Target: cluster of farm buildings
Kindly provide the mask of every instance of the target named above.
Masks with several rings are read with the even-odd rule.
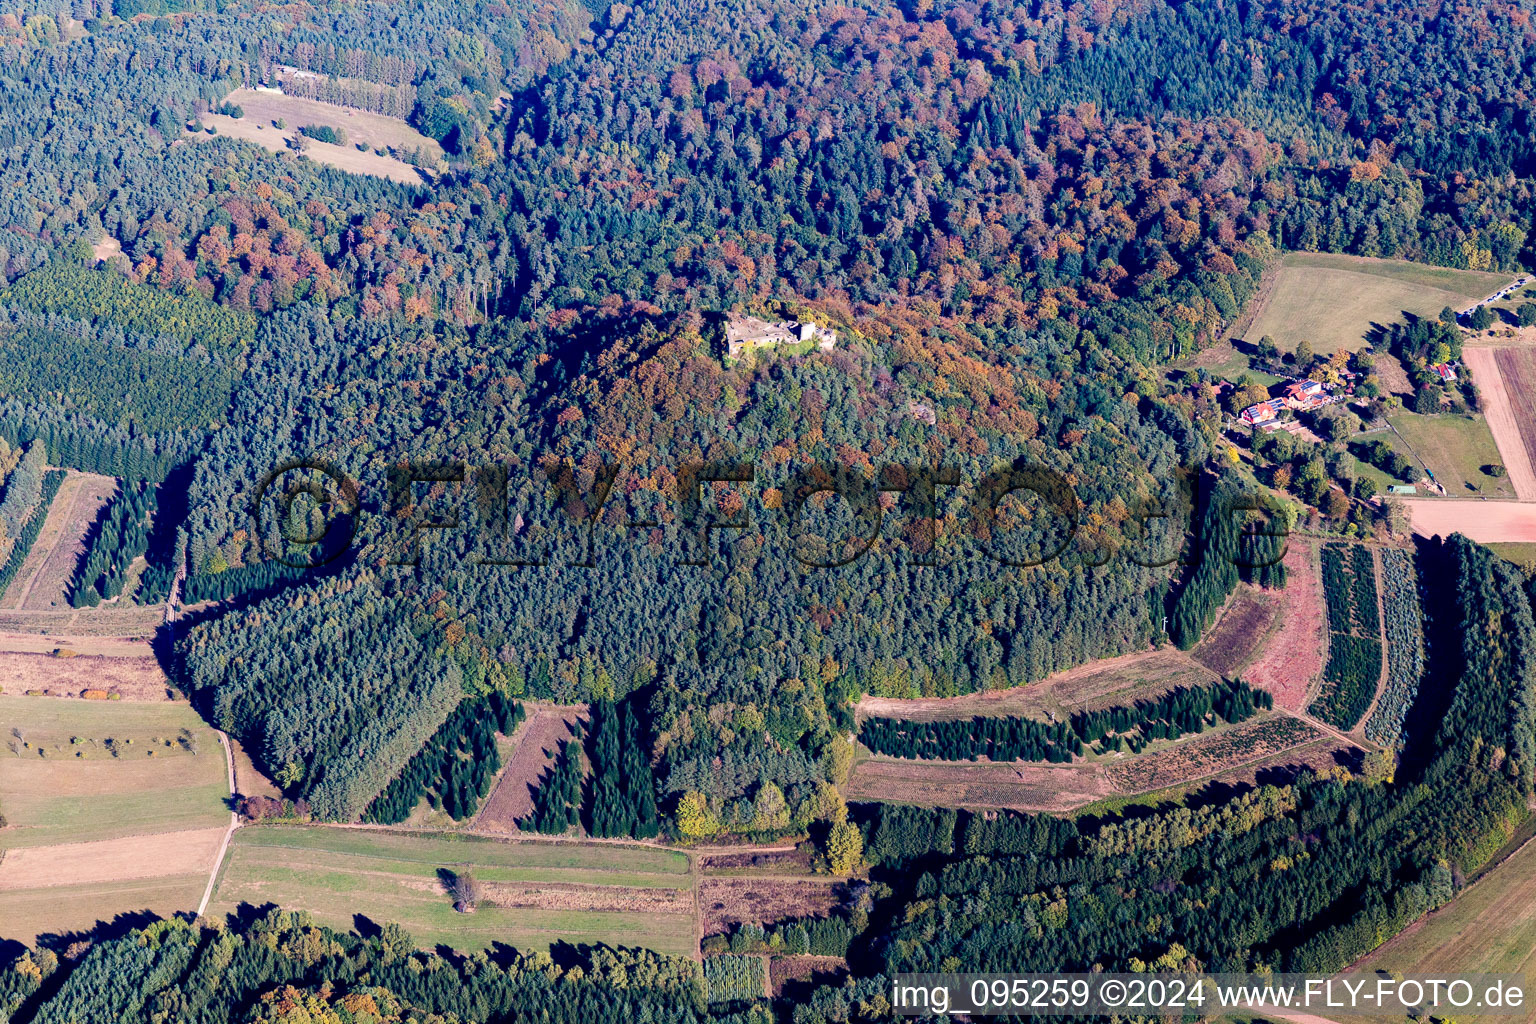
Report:
[[[1239,417],[1242,422],[1254,427],[1272,429],[1278,424],[1282,411],[1305,412],[1314,411],[1325,406],[1349,401],[1353,396],[1357,374],[1347,371],[1339,373],[1340,383],[1336,386],[1310,379],[1284,381],[1278,387],[1280,392],[1267,400],[1244,409]],[[1457,381],[1457,374],[1455,364],[1437,363],[1430,367],[1446,386]]]
[[[1239,417],[1243,422],[1256,427],[1269,427],[1278,423],[1282,411],[1289,410],[1298,412],[1315,410],[1328,405],[1347,401],[1353,394],[1355,374],[1343,373],[1340,378],[1345,382],[1337,389],[1318,381],[1309,379],[1284,382],[1280,387],[1280,394],[1243,410]]]

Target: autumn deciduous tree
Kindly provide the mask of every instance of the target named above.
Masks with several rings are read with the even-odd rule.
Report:
[[[861,861],[863,852],[863,840],[858,828],[850,822],[842,822],[832,826],[828,833],[826,844],[826,857],[830,873],[844,875],[851,873]]]

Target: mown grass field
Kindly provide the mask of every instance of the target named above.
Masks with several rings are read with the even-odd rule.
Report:
[[[248,827],[236,832],[208,913],[229,913],[244,903],[258,906],[268,903],[310,911],[319,922],[349,929],[360,925],[359,916],[377,923],[397,921],[422,945],[446,944],[458,949],[479,949],[500,943],[523,949],[539,949],[560,942],[641,946],[685,956],[696,951],[692,914],[574,910],[564,906],[570,887],[615,887],[676,892],[693,888],[687,857],[670,851],[593,843],[500,842],[465,835],[409,833],[384,830],[272,825]],[[485,883],[528,883],[567,887],[547,890],[540,906],[499,907],[483,905],[471,915],[456,912],[441,883],[439,869],[466,869]]]
[[[1403,261],[1371,259],[1333,254],[1295,252],[1284,257],[1269,301],[1257,313],[1244,338],[1252,344],[1268,334],[1282,351],[1293,351],[1299,342],[1305,339],[1317,353],[1359,349],[1374,325],[1385,325],[1399,321],[1405,311],[1421,316],[1437,316],[1446,305],[1459,309],[1492,293],[1514,279],[1511,275],[1448,269]]]
[[[1536,978],[1536,844],[1528,843],[1441,909],[1409,929],[1356,965],[1359,971],[1387,970],[1405,975],[1428,976],[1477,973],[1523,973]],[[1455,1015],[1457,1020],[1536,1021],[1536,1003],[1527,998],[1526,1012],[1503,1016]]]
[[[213,864],[191,863],[179,846],[185,834],[220,828],[229,821],[225,760],[216,737],[185,704],[0,696],[0,722],[5,723],[5,745],[0,747],[0,810],[9,822],[0,837],[0,938],[31,942],[39,934],[83,930],[124,913],[148,911],[162,916],[195,909]],[[53,850],[68,867],[55,878],[39,878],[38,863],[46,867]],[[167,844],[166,856],[144,861],[145,842]]]
[[[147,914],[166,919],[176,913],[195,911],[207,881],[206,874],[178,874],[159,878],[15,890],[0,890],[0,939],[17,941],[32,945],[41,936],[88,932],[99,922],[110,922],[120,914]]]
[[[1490,498],[1514,498],[1515,494],[1508,477],[1496,478],[1483,473],[1481,466],[1502,464],[1503,460],[1485,420],[1479,415],[1455,415],[1421,416],[1404,410],[1388,417],[1391,424],[1446,489],[1448,496],[1465,497],[1480,495]]]
[[[0,721],[6,723],[5,744],[0,750],[0,810],[10,823],[0,834],[0,849],[43,846],[218,826],[228,822],[226,764],[216,737],[187,704],[96,701],[0,695]],[[180,739],[184,729],[197,753],[186,748]]]

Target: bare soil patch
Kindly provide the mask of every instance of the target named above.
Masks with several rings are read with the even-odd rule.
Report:
[[[1195,660],[1223,676],[1235,677],[1253,656],[1274,622],[1280,600],[1279,595],[1242,584],[1237,590],[1215,626],[1192,653]]]
[[[115,237],[107,236],[92,244],[91,248],[96,261],[100,262],[110,260],[122,253],[122,245]]]
[[[1109,766],[1106,773],[1110,781],[1121,793],[1130,794],[1147,792],[1219,774],[1321,738],[1323,733],[1300,719],[1282,714],[1244,723],[1229,730],[1196,737],[1163,750]]]
[[[694,910],[691,890],[555,883],[491,882],[482,884],[485,891],[484,902],[494,907],[589,912],[629,912],[667,914],[691,914]]]
[[[1516,542],[1536,542],[1536,504],[1508,501],[1449,501],[1437,499],[1402,499],[1402,504],[1409,514],[1415,533],[1427,537],[1439,536],[1446,537],[1458,532],[1479,543]]]
[[[225,832],[224,828],[206,828],[114,839],[9,850],[0,864],[0,890],[39,888],[158,877],[211,871]]]
[[[1062,717],[1080,710],[1112,706],[1159,695],[1180,686],[1206,685],[1219,679],[1216,674],[1177,649],[1161,648],[1096,661],[1050,676],[1039,682],[1011,688],[944,698],[901,699],[863,696],[856,707],[859,717],[891,717],[917,721],[932,721],[987,716],[1014,715],[1045,718],[1052,714]]]
[[[802,984],[809,986],[841,985],[841,980],[848,972],[847,964],[842,958],[823,956],[779,956],[771,959],[769,966],[770,985],[775,998],[783,995],[787,986]]]
[[[117,481],[111,477],[70,471],[53,502],[40,532],[19,573],[4,595],[3,603],[6,608],[28,610],[46,610],[69,607],[65,593],[85,549],[85,537],[100,510],[117,491]]]
[[[533,797],[546,773],[551,769],[561,743],[571,737],[576,723],[586,718],[587,710],[584,705],[550,705],[524,702],[526,717],[513,738],[515,746],[505,763],[496,787],[475,818],[474,824],[477,829],[496,832],[518,832],[517,822],[527,817],[533,811]]]
[[[79,697],[87,690],[116,694],[120,699],[136,701],[163,701],[171,698],[170,683],[154,657],[68,657],[45,654],[0,653],[0,693],[18,695],[39,691],[48,696]]]
[[[1243,677],[1249,684],[1270,691],[1277,707],[1297,712],[1305,705],[1310,687],[1321,675],[1326,654],[1326,630],[1320,567],[1315,542],[1293,536],[1288,542],[1284,562],[1287,573],[1287,585],[1275,594],[1278,602],[1272,626],[1263,639],[1256,654],[1243,670]]]
[[[773,879],[707,878],[700,881],[699,906],[703,921],[703,936],[727,932],[732,925],[743,922],[766,924],[787,918],[826,916],[843,903],[847,895],[846,885],[833,879]]]
[[[1464,350],[1463,358],[1473,372],[1481,394],[1484,415],[1518,500],[1536,500],[1536,401],[1536,349],[1504,349],[1476,348]]]
[[[1068,811],[1115,794],[1100,762],[1057,765],[1038,763],[969,763],[872,758],[856,764],[843,791],[850,801],[876,801],[941,807],[1006,809],[1032,811]]]
[[[812,852],[808,849],[796,849],[788,851],[712,853],[699,856],[699,865],[702,872],[727,874],[738,873],[809,873],[812,868]]]

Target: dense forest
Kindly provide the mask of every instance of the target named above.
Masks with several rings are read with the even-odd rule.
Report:
[[[855,806],[854,820],[865,835],[872,882],[846,915],[739,928],[708,943],[708,953],[809,952],[848,956],[857,977],[840,988],[823,986],[794,1012],[803,1024],[881,1019],[888,973],[964,966],[978,970],[1178,970],[1334,972],[1430,909],[1441,906],[1520,829],[1536,779],[1536,627],[1526,583],[1508,563],[1459,537],[1422,546],[1418,558],[1427,603],[1430,703],[1415,708],[1404,760],[1378,758],[1359,773],[1330,769],[1214,802],[1162,805],[1145,813],[1078,816],[982,814],[889,805]],[[622,1011],[663,1020],[699,1020],[714,994],[757,1002],[733,982],[737,961],[708,965],[633,951],[583,948],[574,962],[502,950],[457,960],[414,951],[412,939],[390,924],[365,938],[317,928],[300,915],[266,910],[225,928],[166,921],[59,957],[50,949],[25,953],[0,975],[0,1009],[14,1021],[135,1020],[172,1007],[179,1020],[343,1020],[367,1004],[378,1021],[507,1020]],[[738,1011],[755,1024],[770,1019],[760,1005]],[[725,1006],[711,1005],[709,1019],[733,1019]]]
[[[676,0],[585,6],[568,0],[252,5],[239,0],[46,0],[0,14],[0,462],[0,556],[13,576],[66,466],[121,479],[74,582],[80,604],[114,595],[139,554],[148,560],[138,599],[158,600],[185,569],[184,602],[201,603],[167,656],[178,685],[319,819],[401,821],[423,797],[462,818],[485,792],[496,741],[523,698],[594,704],[592,726],[565,746],[535,803],[534,828],[620,837],[770,836],[826,817],[828,790],[847,776],[858,696],[941,697],[1023,684],[1097,658],[1199,640],[1239,581],[1280,588],[1290,509],[1251,503],[1255,477],[1221,438],[1219,403],[1165,372],[1237,322],[1278,254],[1297,248],[1511,271],[1536,265],[1536,41],[1529,4],[1267,0],[1246,4]],[[1529,609],[1510,570],[1459,539],[1419,560],[1466,610],[1426,608],[1444,724],[1403,723],[1411,755],[1394,781],[1318,776],[1214,805],[1096,823],[867,809],[853,817],[874,863],[897,870],[888,941],[854,940],[851,954],[873,969],[1162,963],[1335,967],[1445,897],[1520,815],[1531,785]],[[216,935],[172,925],[3,976],[25,1019],[292,1019],[366,996],[382,1019],[509,1019],[541,1000],[552,1018],[700,1018],[703,978],[622,953],[584,967],[420,960],[398,934],[359,940],[276,915]],[[193,129],[236,88],[273,85],[403,119],[444,147],[436,178],[406,185]],[[1003,739],[1046,759],[1110,739],[1128,744],[1257,709],[1238,692],[1151,711]],[[1326,467],[1279,442],[1255,454],[1258,477],[1311,507],[1320,529],[1360,525],[1364,495],[1333,488]],[[725,322],[739,314],[832,325],[832,350],[724,362]],[[1334,619],[1333,719],[1350,723],[1371,658],[1363,618]],[[1459,348],[1458,328],[1442,318],[1393,327],[1383,340],[1418,379]],[[876,1016],[875,984],[818,991],[805,1020]],[[1330,608],[1366,605],[1330,555]],[[1508,642],[1449,652],[1443,639],[1491,630]]]

